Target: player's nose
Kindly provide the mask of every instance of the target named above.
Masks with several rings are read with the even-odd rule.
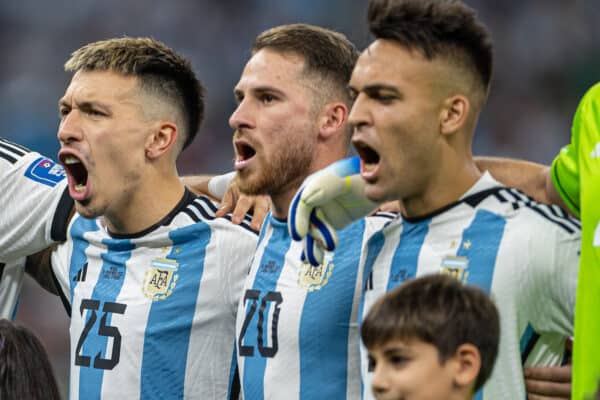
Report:
[[[76,110],[72,110],[66,115],[62,117],[58,130],[57,135],[58,140],[63,144],[67,144],[73,141],[78,141],[82,139],[82,130],[80,125],[79,112]]]
[[[242,100],[232,114],[229,119],[229,126],[235,130],[246,129],[255,127],[255,120],[251,111],[250,106],[246,100]]]
[[[368,106],[368,97],[363,94],[359,94],[356,98],[348,117],[348,123],[356,129],[358,129],[371,123],[371,117]]]

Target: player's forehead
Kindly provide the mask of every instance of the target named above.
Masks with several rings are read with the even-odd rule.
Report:
[[[137,79],[133,76],[127,76],[111,71],[77,71],[73,76],[60,101],[61,103],[76,102],[99,102],[115,104],[119,104],[131,102],[137,86]]]
[[[260,50],[253,55],[246,64],[239,80],[235,87],[234,91],[246,91],[254,89],[258,87],[272,87],[282,90],[292,90],[296,87],[303,86],[304,70],[305,60],[299,55],[287,52],[281,52],[268,48]]]
[[[361,54],[358,59],[350,80],[350,86],[358,91],[363,87],[376,84],[383,84],[387,86],[398,86],[410,82],[420,82],[428,80],[431,76],[434,65],[416,50],[411,50],[392,40],[382,39],[378,39],[366,48]]]

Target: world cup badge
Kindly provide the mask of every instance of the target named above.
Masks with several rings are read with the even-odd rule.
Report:
[[[164,258],[157,258],[152,260],[151,267],[146,271],[142,288],[144,295],[151,300],[164,300],[171,295],[178,279],[178,263],[173,260],[171,260]]]

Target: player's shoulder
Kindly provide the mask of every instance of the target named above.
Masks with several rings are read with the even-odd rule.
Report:
[[[486,203],[482,203],[483,207],[487,207],[492,211],[502,214],[506,218],[508,223],[519,225],[520,229],[529,230],[537,234],[552,233],[556,232],[557,234],[578,237],[581,233],[581,224],[579,220],[571,216],[563,209],[556,205],[549,205],[540,203],[516,188],[506,187],[500,187],[490,193],[491,195]]]
[[[25,147],[10,141],[4,138],[0,137],[0,161],[4,164],[15,165],[20,160],[32,151]]]
[[[197,223],[202,222],[210,226],[214,230],[218,232],[225,232],[236,233],[246,235],[258,236],[258,232],[253,229],[250,225],[252,215],[246,214],[243,220],[239,225],[232,222],[232,215],[229,213],[222,217],[217,217],[216,214],[219,208],[218,204],[205,196],[200,195],[191,200],[181,212],[189,217],[193,221]]]

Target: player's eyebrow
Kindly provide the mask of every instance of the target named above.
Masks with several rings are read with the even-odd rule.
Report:
[[[241,89],[237,88],[234,89],[234,95],[237,100],[241,99],[247,95],[248,93],[252,93],[254,95],[260,95],[266,93],[274,94],[274,95],[283,97],[285,93],[275,87],[269,86],[259,86],[257,87],[253,87],[245,91]]]
[[[396,86],[395,86],[383,83],[373,83],[375,84],[370,84],[363,87],[362,90],[363,91],[367,93],[374,93],[383,91],[387,92],[391,92],[396,95],[401,96],[402,95],[401,90],[400,92]]]

